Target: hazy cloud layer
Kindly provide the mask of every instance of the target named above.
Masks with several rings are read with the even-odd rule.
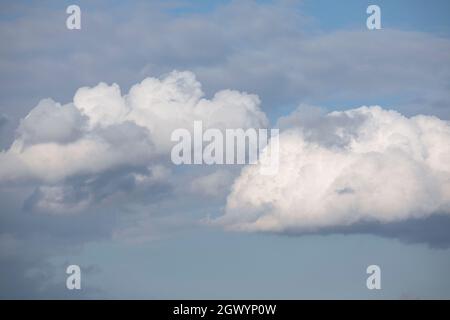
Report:
[[[391,101],[406,114],[435,114],[442,118],[449,119],[450,41],[446,38],[422,32],[388,29],[372,32],[366,31],[363,11],[360,28],[323,32],[312,25],[300,6],[283,3],[259,3],[252,1],[236,1],[219,6],[207,14],[172,15],[170,10],[175,4],[133,3],[126,10],[103,1],[93,6],[91,2],[80,2],[84,13],[82,32],[71,32],[65,28],[65,4],[39,9],[17,3],[8,7],[18,18],[0,20],[0,38],[9,45],[0,47],[2,73],[0,77],[1,91],[0,109],[14,121],[25,115],[34,103],[48,95],[59,101],[68,101],[76,88],[86,84],[93,85],[101,81],[118,83],[126,88],[149,75],[161,74],[177,69],[194,71],[204,86],[205,92],[209,95],[224,88],[229,88],[258,94],[264,102],[263,110],[273,110],[285,105],[296,105],[301,102],[335,105],[349,101],[355,106],[365,103],[385,103],[379,99]]]

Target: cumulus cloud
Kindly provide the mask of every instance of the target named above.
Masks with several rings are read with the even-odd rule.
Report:
[[[339,103],[377,103],[395,101],[397,108],[407,115],[425,113],[449,119],[449,40],[432,34],[385,29],[371,34],[363,30],[346,30],[308,33],[308,17],[304,19],[297,8],[286,3],[231,1],[201,15],[190,9],[174,15],[154,2],[134,3],[125,10],[108,2],[91,7],[88,2],[79,4],[90,12],[82,20],[89,32],[67,34],[64,22],[65,5],[48,7],[17,3],[1,4],[11,16],[1,21],[0,37],[7,45],[1,46],[0,143],[0,183],[1,220],[0,227],[0,297],[45,297],[42,286],[51,274],[59,274],[61,270],[50,269],[46,261],[50,256],[67,255],[68,249],[94,241],[127,237],[153,238],[176,228],[184,229],[201,215],[219,211],[236,172],[191,167],[174,175],[160,159],[168,149],[167,131],[197,117],[224,122],[222,126],[258,125],[266,120],[258,111],[259,102],[256,96],[230,91],[212,94],[223,88],[234,88],[258,94],[264,102],[264,109],[278,112],[277,107],[312,102],[327,105]],[[303,131],[304,139],[326,148],[343,148],[358,131],[359,116],[335,118],[300,112],[283,120],[282,127]],[[448,234],[449,218],[432,214],[428,220],[408,220],[408,224],[379,222],[375,228],[352,224],[350,229],[390,236],[402,233],[414,241],[444,241],[442,234]],[[146,79],[127,93],[122,93],[119,85],[96,84],[101,81],[119,83],[127,89],[150,74],[163,74],[175,68],[193,70],[204,85],[201,89],[197,80],[186,80],[190,75]],[[59,288],[48,297],[65,297],[69,291]],[[177,186],[167,201],[161,201],[161,196],[169,194],[168,183]],[[76,87],[93,86],[80,89],[70,104],[60,104],[54,101],[70,101]],[[345,137],[333,132],[335,127],[345,127],[348,132]],[[243,217],[229,219],[227,226],[242,224]],[[43,271],[32,279],[23,276],[33,269]],[[340,194],[350,196],[353,190],[342,188]],[[214,197],[218,203],[211,204],[205,196]],[[43,95],[53,97],[36,104]],[[19,186],[10,181],[27,180]],[[200,91],[205,91],[210,98],[206,100]],[[301,229],[293,223],[295,233]]]
[[[382,109],[378,105],[343,111],[337,111],[326,114],[297,111],[290,116],[280,119],[279,124],[284,129],[280,135],[280,166],[277,176],[260,175],[258,166],[247,166],[235,182],[228,198],[225,213],[218,221],[228,228],[237,230],[297,233],[327,230],[331,228],[359,225],[366,223],[386,224],[450,213],[450,123],[431,116],[420,115],[408,118],[395,111]]]
[[[132,86],[128,94],[122,95],[118,84],[109,85],[101,83],[94,87],[82,87],[76,93],[72,103],[62,105],[50,99],[42,100],[21,122],[17,132],[17,137],[9,149],[0,153],[0,181],[13,181],[30,178],[49,183],[55,183],[77,175],[90,175],[125,166],[149,166],[157,163],[156,159],[168,154],[173,144],[170,140],[171,132],[177,128],[192,129],[194,120],[202,120],[205,127],[224,128],[257,128],[267,126],[267,118],[260,108],[259,98],[255,95],[229,90],[218,91],[211,99],[205,98],[200,85],[193,73],[174,71],[160,79],[154,78],[147,78],[140,83]],[[65,190],[50,189],[46,191],[53,198],[64,198]]]

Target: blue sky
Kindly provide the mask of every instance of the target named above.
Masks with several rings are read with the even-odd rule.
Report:
[[[257,95],[261,100],[260,107],[274,127],[281,117],[288,117],[298,107],[307,114],[310,106],[328,111],[347,110],[366,105],[380,105],[409,117],[420,114],[439,118],[444,122],[450,120],[450,23],[447,16],[450,6],[449,1],[348,1],[172,1],[166,2],[78,1],[82,14],[82,30],[70,31],[65,28],[66,8],[72,1],[16,1],[0,3],[0,75],[0,145],[5,155],[15,140],[38,144],[65,131],[65,122],[58,120],[40,125],[40,117],[20,122],[42,99],[51,98],[62,104],[71,103],[79,87],[118,83],[123,96],[135,84],[148,77],[160,78],[174,70],[191,70],[210,101],[219,90],[230,89]],[[399,222],[359,228],[322,230],[315,232],[240,232],[204,223],[206,217],[219,218],[226,212],[231,183],[239,177],[241,168],[202,168],[176,168],[164,162],[168,156],[157,155],[152,174],[162,167],[171,173],[141,190],[128,181],[131,174],[144,174],[148,168],[137,161],[97,171],[67,175],[63,169],[60,180],[45,180],[56,170],[49,166],[29,177],[13,180],[4,179],[3,172],[20,173],[20,168],[3,161],[0,181],[0,297],[63,298],[287,298],[369,298],[450,298],[450,256],[448,234],[450,223],[445,212],[442,218],[406,219]],[[83,271],[83,290],[74,293],[65,289],[65,266],[78,263]],[[191,182],[216,171],[220,172],[217,193],[208,196],[208,188],[190,191]],[[366,27],[366,9],[369,4],[380,5],[383,30],[368,31]],[[382,271],[382,290],[367,290],[366,285],[366,266],[378,264]],[[121,134],[141,137],[139,129],[132,127],[117,127]],[[106,130],[90,132],[120,143],[121,139]],[[63,190],[61,198],[51,203],[52,190]],[[76,129],[63,139],[77,139],[80,134]],[[45,116],[51,117],[52,104],[43,111]],[[136,151],[136,158],[147,156]],[[74,126],[82,119],[74,118]]]
[[[361,15],[369,5],[375,4],[382,8],[383,24],[383,28],[398,28],[410,30],[434,33],[448,37],[449,27],[448,19],[446,17],[449,7],[448,1],[434,1],[430,2],[422,1],[409,1],[405,0],[393,1],[364,1],[354,0],[346,1],[345,6],[335,2],[323,0],[318,1],[304,1],[301,7],[313,16],[322,29],[327,30],[332,30],[338,28],[365,28],[359,22]]]

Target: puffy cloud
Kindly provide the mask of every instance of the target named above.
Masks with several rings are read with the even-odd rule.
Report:
[[[67,143],[75,140],[80,136],[84,124],[84,120],[80,113],[74,108],[69,106],[62,106],[50,99],[45,99],[40,101],[36,107],[30,111],[28,115],[21,121],[17,132],[24,144],[30,145],[49,142],[62,143]]]
[[[131,110],[127,116],[128,119],[148,129],[154,139],[158,152],[169,152],[173,144],[169,139],[173,130],[177,128],[188,128],[192,129],[194,120],[202,120],[205,128],[211,127],[223,129],[228,128],[258,128],[269,125],[266,116],[259,108],[260,100],[256,95],[230,90],[223,90],[216,93],[211,100],[203,98],[203,94],[200,83],[195,80],[195,75],[190,72],[173,72],[162,80],[148,78],[131,88],[126,100]]]
[[[88,117],[90,126],[91,127],[99,126],[104,127],[124,121],[128,110],[124,100],[121,94],[119,86],[115,83],[110,86],[103,82],[92,88],[87,87],[79,88],[74,97],[74,105],[80,112]]]
[[[103,82],[93,88],[83,87],[76,92],[72,103],[61,105],[49,99],[42,100],[21,122],[17,132],[17,137],[9,149],[0,153],[0,181],[12,181],[30,178],[52,183],[77,175],[90,175],[125,166],[134,166],[146,167],[157,162],[157,158],[168,154],[173,144],[170,140],[171,132],[177,128],[192,128],[194,120],[202,120],[205,127],[232,128],[266,127],[268,122],[264,113],[259,108],[260,102],[257,96],[230,90],[218,91],[211,100],[206,99],[193,73],[175,71],[160,79],[148,78],[133,86],[127,95],[122,95],[117,84],[109,86]],[[60,191],[51,191],[52,197],[59,195]]]
[[[89,134],[69,144],[60,144],[55,142],[41,143],[29,146],[25,145],[21,139],[16,140],[9,150],[0,154],[0,181],[13,181],[32,178],[45,182],[54,183],[71,176],[85,174],[93,174],[104,171],[110,168],[125,165],[138,165],[150,160],[152,155],[151,144],[145,140],[139,140],[143,135],[136,135],[131,139],[120,144],[114,145],[100,134]]]
[[[373,223],[381,224],[394,223],[416,218],[425,218],[435,214],[450,214],[450,123],[431,116],[404,117],[399,113],[374,106],[311,116],[311,112],[298,111],[279,121],[280,126],[285,128],[280,135],[280,161],[279,172],[274,176],[260,175],[258,166],[247,166],[236,181],[228,198],[225,214],[217,220],[230,229],[252,231],[287,232],[313,232],[332,228]]]

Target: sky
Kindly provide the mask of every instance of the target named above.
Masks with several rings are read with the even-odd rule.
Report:
[[[0,263],[0,298],[117,299],[350,299],[450,299],[450,122],[450,42],[449,1],[382,1],[223,1],[0,1]],[[258,165],[175,165],[170,161],[172,130],[191,127],[199,119],[208,128],[280,128],[280,164],[277,176],[261,176]],[[82,267],[82,290],[66,290],[66,267],[73,264]],[[366,7],[374,3],[381,8],[381,30],[366,29]],[[368,265],[380,265],[382,290],[368,290],[366,283]],[[66,8],[73,3],[81,8],[81,30],[68,30]]]

